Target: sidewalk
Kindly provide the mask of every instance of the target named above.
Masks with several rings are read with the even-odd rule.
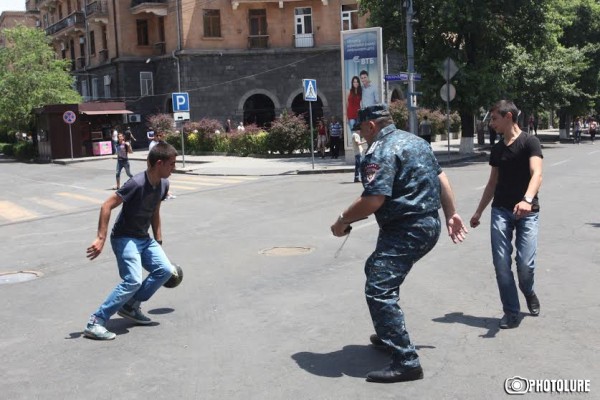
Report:
[[[177,156],[177,162],[176,173],[183,173],[201,175],[267,176],[278,175],[326,173],[354,172],[354,161],[348,164],[342,155],[339,159],[332,160],[328,157],[322,159],[316,155],[314,159],[314,169],[312,157],[307,154],[273,158],[259,157],[245,157],[218,155],[193,155]],[[490,146],[481,146],[475,145],[475,152],[471,154],[459,154],[460,139],[450,139],[450,150],[448,154],[448,141],[440,141],[432,143],[432,147],[441,165],[445,165],[477,159],[485,159]],[[74,163],[114,159],[114,155],[100,156],[62,159],[52,160],[57,164],[68,165]],[[137,150],[129,156],[130,160],[142,161],[146,160],[148,150]]]
[[[222,176],[226,175],[237,176],[264,176],[302,174],[354,172],[354,159],[349,164],[343,157],[333,160],[327,157],[322,159],[316,155],[314,159],[314,169],[312,158],[309,154],[303,155],[298,154],[293,156],[273,157],[246,157],[215,155],[193,155],[177,156],[177,162],[176,173]],[[461,139],[451,139],[449,149],[447,140],[433,142],[432,147],[440,165],[444,166],[474,160],[485,161],[489,153],[490,146],[486,137],[486,145],[478,145],[475,137],[474,153],[464,154],[459,153]],[[74,163],[113,159],[116,155],[104,156],[85,157],[73,159],[57,159],[52,162],[59,164],[66,165]],[[543,143],[558,142],[558,130],[540,130],[538,136]],[[148,150],[137,150],[128,158],[138,161],[146,161]]]

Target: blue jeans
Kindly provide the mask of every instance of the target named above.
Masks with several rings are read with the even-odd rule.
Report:
[[[366,280],[365,291],[367,302],[376,333],[381,340],[389,346],[392,351],[392,368],[398,370],[413,368],[421,366],[416,350],[409,337],[405,324],[404,313],[398,304],[401,285],[415,263],[432,249],[438,241],[441,230],[441,223],[437,211],[429,215],[405,218],[401,226],[385,226],[380,229],[375,251],[371,255],[366,262],[365,267]]]
[[[119,159],[117,160],[116,173],[116,178],[119,179],[120,177],[121,171],[124,167],[127,175],[130,179],[133,176],[130,171],[130,164],[128,160],[129,159]]]
[[[355,154],[355,169],[354,176],[355,174],[355,179],[359,179],[360,177],[361,156],[360,154],[359,154]]]
[[[517,219],[511,210],[499,207],[492,207],[491,216],[491,243],[493,259],[500,296],[504,313],[516,314],[520,313],[520,304],[516,285],[511,267],[513,247],[512,242],[514,232],[516,232],[515,240],[516,254],[515,261],[520,290],[526,297],[533,293],[535,262],[537,250],[537,244],[539,213],[531,213],[524,217]]]
[[[103,325],[125,304],[135,307],[141,302],[146,301],[172,276],[173,267],[159,244],[152,238],[111,237],[111,244],[116,257],[120,276],[123,281],[119,283],[100,307],[92,316],[96,323]],[[142,268],[150,273],[146,278],[142,281]]]

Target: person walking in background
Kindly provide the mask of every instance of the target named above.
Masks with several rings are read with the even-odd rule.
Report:
[[[136,142],[135,136],[133,135],[130,127],[128,125],[124,133],[125,141],[130,143],[131,147],[133,146],[133,142]]]
[[[153,147],[157,145],[159,143],[164,142],[164,132],[162,131],[157,131],[153,136],[153,140],[150,142],[149,147],[149,151],[151,151]]]
[[[492,126],[491,121],[488,124],[488,129],[490,144],[492,147],[496,143],[497,135],[497,133]]]
[[[375,85],[373,85],[369,78],[368,72],[366,70],[362,70],[359,75],[362,84],[361,103],[361,107],[365,108],[379,103],[379,96],[377,88]]]
[[[358,115],[358,111],[360,107],[362,96],[362,89],[360,80],[358,76],[353,76],[351,82],[351,86],[348,94],[347,101],[347,108],[346,112],[348,123],[350,133],[353,129]]]
[[[581,120],[578,116],[573,123],[574,131],[574,143],[579,144],[580,144],[581,140],[581,133],[583,128]]]
[[[118,137],[119,132],[118,131],[117,126],[114,126],[112,131],[111,142],[112,140],[113,149],[113,153],[111,154],[115,154],[117,153]]]
[[[518,328],[520,308],[519,298],[511,267],[513,249],[512,240],[515,233],[516,258],[515,259],[519,288],[525,297],[530,314],[536,317],[540,312],[540,302],[534,290],[534,273],[536,265],[539,207],[538,193],[542,182],[542,154],[541,145],[537,137],[522,131],[517,123],[519,111],[512,101],[501,100],[491,108],[491,123],[494,129],[503,136],[503,140],[492,148],[489,162],[491,169],[489,178],[478,206],[470,221],[471,228],[479,226],[482,213],[492,199],[491,220],[491,242],[493,261],[504,315],[498,324],[501,329]]]
[[[329,129],[331,158],[336,160],[339,156],[339,152],[342,135],[342,128],[341,124],[337,121],[336,117],[332,117]]]
[[[317,150],[320,154],[322,159],[324,158],[328,139],[328,134],[326,124],[322,119],[319,119],[317,130]]]
[[[360,135],[357,131],[353,131],[352,136],[353,152],[354,150],[355,161],[354,182],[356,183],[361,182],[360,166],[363,154],[363,150],[362,145],[367,142],[362,141]]]
[[[596,120],[592,118],[589,123],[589,132],[591,139],[592,144],[594,144],[597,131],[598,127],[598,124]]]
[[[376,334],[369,338],[374,345],[384,347],[391,352],[392,360],[388,368],[367,373],[367,381],[385,383],[417,380],[424,377],[418,356],[406,330],[404,314],[398,304],[401,284],[416,262],[431,250],[437,242],[441,232],[441,224],[438,211],[441,205],[444,212],[449,236],[455,243],[463,241],[467,232],[461,218],[456,212],[453,193],[448,178],[441,169],[430,146],[413,134],[396,128],[386,106],[381,104],[361,109],[355,127],[366,140],[369,147],[361,163],[362,179],[364,190],[361,196],[342,212],[330,228],[334,236],[341,237],[350,233],[350,224],[374,213],[379,227],[379,233],[375,250],[365,263],[366,284],[365,291],[367,302]]]
[[[124,168],[127,175],[130,179],[133,176],[130,171],[130,164],[128,158],[128,154],[132,153],[131,144],[125,140],[123,134],[118,134],[117,156],[116,177],[116,186],[112,189],[116,190],[120,189],[120,180],[121,170]]]
[[[534,132],[534,121],[535,119],[533,114],[531,114],[528,121],[528,133],[530,133]]]
[[[89,338],[99,340],[113,340],[117,334],[106,330],[106,323],[115,313],[140,325],[148,325],[153,321],[141,311],[140,304],[148,300],[176,271],[163,251],[160,211],[161,200],[165,198],[169,187],[168,178],[174,170],[177,151],[166,142],[156,145],[148,154],[146,170],[137,174],[106,200],[101,207],[96,238],[86,251],[87,257],[92,261],[101,254],[106,240],[108,227],[112,210],[123,205],[113,227],[110,237],[110,242],[117,261],[117,265],[122,282],[117,285],[106,299],[90,317],[83,334]],[[147,277],[143,280],[142,269],[149,271]],[[149,237],[148,230],[152,226],[153,238]]]
[[[534,114],[533,128],[534,130],[535,135],[537,136],[538,132],[539,118],[537,114]]]
[[[432,128],[431,123],[428,119],[428,116],[424,115],[422,121],[419,126],[419,136],[425,140],[429,143],[431,143]]]

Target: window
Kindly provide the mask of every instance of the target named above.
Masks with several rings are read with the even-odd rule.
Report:
[[[98,78],[92,78],[92,99],[94,100],[98,99]]]
[[[84,36],[80,36],[79,38],[80,48],[80,57],[85,57],[86,53],[85,44],[85,40]]]
[[[204,37],[221,37],[220,20],[220,10],[213,10],[205,9],[203,18],[204,30]]]
[[[312,12],[310,7],[305,8],[295,8],[295,34],[312,34]]]
[[[266,13],[266,9],[250,9],[249,12],[249,30],[250,34],[249,39],[249,48],[268,48],[267,20]]]
[[[59,4],[58,7],[58,17],[60,21],[63,17],[63,15],[62,4]]]
[[[88,99],[89,97],[88,81],[86,80],[82,80],[81,83],[81,95],[84,99],[84,101]]]
[[[95,55],[96,54],[95,41],[95,33],[96,32],[92,31],[90,33],[90,53],[91,55]]]
[[[107,81],[105,78],[104,83],[104,97],[107,98],[111,98],[111,92],[110,81]]]
[[[141,96],[153,95],[153,79],[152,72],[140,72],[140,78]]]
[[[342,5],[342,17],[341,15],[342,23],[342,30],[350,30],[358,28],[358,12],[357,5]]]
[[[67,15],[70,15],[72,11],[71,6],[71,2],[69,1],[67,1]]]
[[[149,45],[148,28],[148,21],[146,20],[136,20],[137,28],[137,42],[138,46],[145,46]]]

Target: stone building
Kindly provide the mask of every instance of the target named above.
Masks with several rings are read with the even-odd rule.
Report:
[[[124,101],[131,112],[126,121],[138,137],[146,128],[146,117],[152,114],[173,112],[171,97],[172,92],[189,92],[191,120],[199,120],[204,117],[248,123],[267,124],[284,110],[302,113],[309,109],[302,97],[302,78],[316,79],[318,83],[318,101],[312,104],[314,118],[322,116],[343,116],[340,50],[340,31],[366,27],[366,18],[359,16],[356,0],[42,0],[27,0],[26,9],[38,18],[40,27],[50,36],[58,56],[71,60],[77,87],[86,101]]]

